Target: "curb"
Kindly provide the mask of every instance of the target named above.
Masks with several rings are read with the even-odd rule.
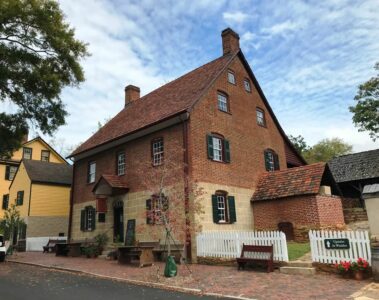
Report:
[[[193,288],[188,288],[168,285],[161,283],[157,283],[138,280],[102,275],[86,271],[84,271],[62,267],[45,265],[36,263],[16,261],[17,260],[9,260],[8,258],[7,262],[12,263],[32,266],[39,267],[47,269],[72,273],[77,274],[87,275],[98,278],[112,280],[120,282],[124,282],[140,286],[144,286],[185,293],[190,294],[201,296],[207,296],[219,298],[233,299],[244,300],[257,300],[257,299],[238,296],[220,294],[218,293],[206,292],[202,292],[202,290]]]

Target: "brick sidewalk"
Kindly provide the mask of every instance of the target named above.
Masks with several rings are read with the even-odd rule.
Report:
[[[147,283],[159,283],[171,286],[199,289],[204,293],[214,293],[258,299],[334,299],[349,299],[352,294],[358,295],[361,290],[372,282],[341,279],[338,275],[322,274],[311,276],[290,275],[280,274],[277,270],[273,273],[267,273],[257,270],[237,271],[236,267],[219,266],[193,265],[189,266],[192,271],[192,276],[184,265],[178,266],[178,276],[174,278],[165,278],[163,275],[164,263],[158,263],[151,267],[140,268],[128,265],[118,265],[117,261],[112,261],[100,259],[57,257],[53,254],[45,254],[32,252],[14,254],[9,260],[31,263],[52,267],[66,268],[72,270],[86,272],[98,275],[122,279],[142,281]],[[377,296],[370,299],[379,299],[379,292]]]

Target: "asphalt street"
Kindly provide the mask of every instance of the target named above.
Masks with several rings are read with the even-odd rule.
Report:
[[[93,300],[111,300],[115,299],[140,300],[149,299],[166,300],[177,299],[184,300],[195,299],[214,300],[218,298],[196,296],[188,294],[134,285],[122,282],[115,281],[88,276],[75,274],[67,272],[55,271],[42,268],[11,263],[0,263],[0,300],[67,300],[84,300],[88,299]]]

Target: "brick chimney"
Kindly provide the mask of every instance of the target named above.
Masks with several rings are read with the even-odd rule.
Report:
[[[223,55],[228,55],[226,54],[234,53],[239,50],[240,50],[239,39],[240,39],[239,35],[230,28],[225,28],[227,29],[223,30],[221,34],[222,38]]]
[[[132,102],[140,98],[140,88],[133,85],[129,85],[125,87],[125,107]]]
[[[21,140],[21,144],[23,144],[27,142],[28,140],[28,129],[25,134],[23,136]]]

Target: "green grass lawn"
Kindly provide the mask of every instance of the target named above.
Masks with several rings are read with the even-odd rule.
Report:
[[[289,260],[292,261],[297,259],[309,252],[310,252],[310,244],[308,243],[303,243],[289,242],[287,243],[288,249]]]

